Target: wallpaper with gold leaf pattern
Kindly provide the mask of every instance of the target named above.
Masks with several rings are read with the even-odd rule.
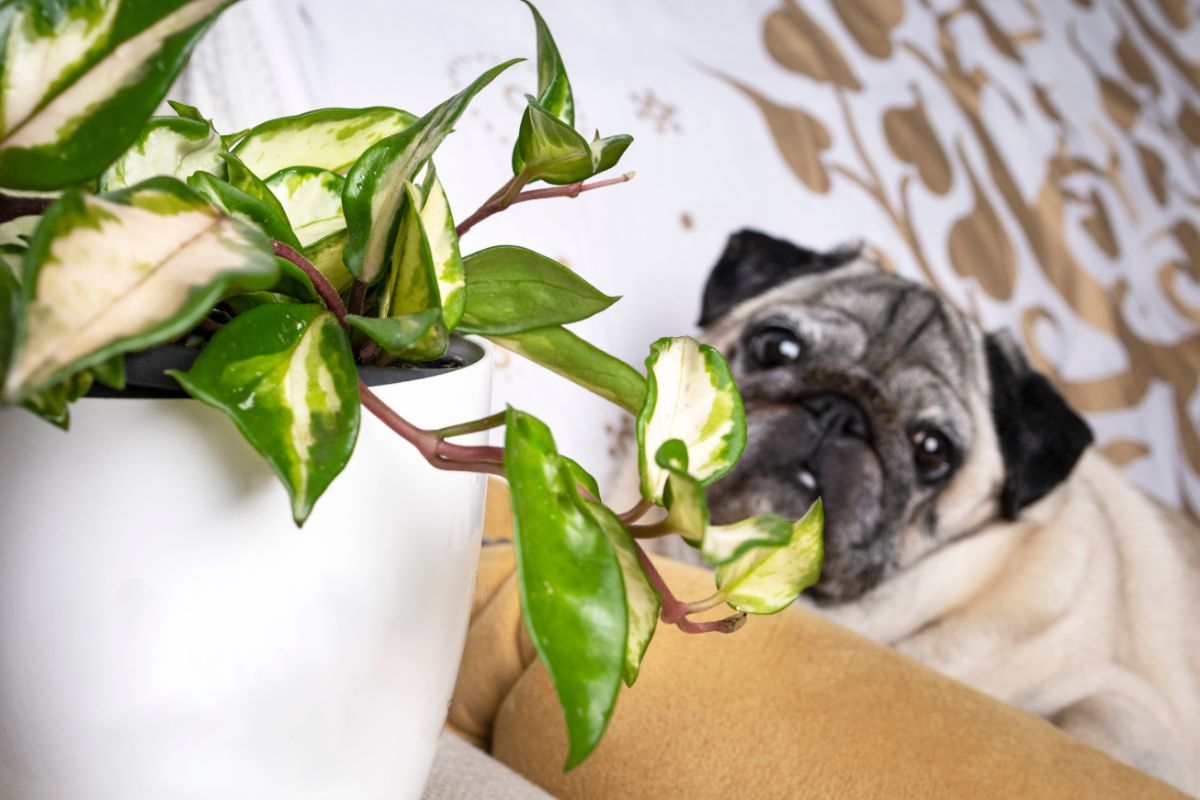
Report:
[[[879,249],[881,261],[965,301],[968,309],[986,301],[1018,327],[1034,365],[1049,374],[1073,406],[1091,415],[1140,406],[1155,386],[1170,397],[1166,419],[1149,415],[1145,425],[1170,431],[1179,451],[1160,455],[1178,459],[1178,500],[1195,515],[1200,464],[1200,150],[1200,53],[1196,4],[1178,0],[1078,0],[1070,4],[845,0],[816,3],[785,0],[762,22],[762,45],[778,67],[811,80],[801,91],[771,97],[755,88],[754,77],[722,76],[756,105],[790,171],[811,192],[824,195],[838,180],[851,184],[893,224],[903,246]],[[1154,454],[1149,437],[1134,434],[1102,442],[1108,456],[1123,465]],[[944,233],[925,224],[955,183],[969,186],[970,205],[956,213]],[[1106,361],[1086,375],[1067,368],[1091,343],[1075,339],[1081,328],[1108,339]],[[931,264],[945,261],[963,285],[955,291]],[[1021,284],[1034,282],[1044,297],[1016,294]],[[992,123],[998,106],[1006,108],[1010,121],[1002,128]],[[893,74],[881,88],[872,83],[882,67]],[[1025,125],[1053,134],[1040,140],[1021,129]],[[820,19],[809,11],[814,4],[833,12]],[[851,145],[832,151],[838,137]],[[884,178],[880,163],[894,166]],[[867,140],[865,129],[883,133]]]
[[[1086,413],[1104,450],[1137,482],[1176,508],[1200,510],[1200,2],[1182,0],[605,0],[602,13],[578,0],[539,0],[570,70],[581,131],[635,135],[622,166],[639,172],[634,182],[571,200],[522,205],[473,229],[463,249],[517,241],[559,259],[623,301],[576,330],[636,364],[657,336],[693,332],[703,282],[729,233],[747,225],[818,248],[862,238],[889,268],[938,288],[989,328],[1010,327],[1074,406]],[[180,89],[229,130],[312,106],[394,104],[421,113],[504,57],[533,54],[532,25],[520,4],[471,0],[246,0],[229,11],[197,53]],[[621,412],[518,358],[499,355],[495,396],[547,419],[565,451],[610,483],[626,466],[632,427]],[[439,155],[439,170],[458,215],[468,213],[507,177],[507,154],[535,69],[528,62],[509,71],[475,102]]]

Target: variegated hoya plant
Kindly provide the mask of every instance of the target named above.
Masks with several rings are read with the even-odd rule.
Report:
[[[536,8],[537,94],[528,96],[512,158],[513,178],[458,224],[433,164],[436,150],[476,94],[516,61],[501,63],[421,117],[395,108],[323,109],[222,134],[195,108],[171,102],[174,115],[153,115],[197,41],[231,0],[4,0],[0,8],[0,379],[3,404],[21,406],[66,429],[69,405],[97,382],[120,391],[125,385],[125,354],[182,341],[200,351],[192,367],[173,376],[187,394],[224,412],[283,481],[299,526],[352,455],[363,408],[413,444],[434,468],[499,474],[510,483],[524,620],[561,700],[569,734],[568,769],[595,748],[611,716],[621,680],[631,685],[659,620],[690,632],[733,632],[749,614],[777,613],[816,580],[821,558],[822,511],[819,503],[799,522],[764,515],[726,526],[710,524],[703,488],[735,466],[747,439],[743,406],[726,364],[715,350],[682,336],[653,344],[644,375],[563,327],[602,311],[615,301],[556,261],[515,245],[462,254],[460,239],[471,226],[519,201],[576,195],[632,176],[584,182],[615,166],[632,140],[624,135],[588,140],[575,130],[573,93],[557,47]],[[388,407],[358,378],[357,366],[436,361],[454,332],[485,336],[636,414],[643,501],[621,514],[605,506],[594,478],[557,450],[550,430],[534,416],[516,409],[441,430],[421,430]],[[636,540],[679,533],[716,569],[716,592],[694,603],[675,599]],[[457,435],[505,427],[504,447],[467,447],[450,441]],[[690,617],[725,603],[737,612],[723,620],[698,622]]]

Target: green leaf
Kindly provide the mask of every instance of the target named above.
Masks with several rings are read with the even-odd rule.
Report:
[[[296,298],[278,293],[263,291],[249,292],[235,295],[223,301],[235,315],[243,314],[262,305],[297,304]]]
[[[398,224],[405,184],[412,181],[422,166],[433,154],[474,96],[503,71],[522,59],[514,59],[489,69],[461,92],[442,103],[401,132],[380,140],[361,155],[348,174],[343,197],[343,206],[349,232],[344,258],[347,266],[354,276],[366,283],[374,283],[383,273]]]
[[[29,243],[42,217],[38,215],[25,215],[0,224],[0,247],[6,248],[13,245],[22,252],[28,249]]]
[[[622,674],[626,685],[632,686],[636,680],[643,658],[656,629],[661,607],[660,597],[647,576],[638,558],[635,541],[616,515],[604,505],[585,500],[585,507],[604,532],[617,555],[621,571],[627,611],[627,636]]]
[[[595,166],[594,174],[598,174],[607,170],[616,165],[621,157],[633,141],[633,137],[627,134],[622,134],[601,138],[597,132],[595,139],[589,144]]]
[[[778,612],[792,603],[802,591],[818,581],[823,554],[822,537],[824,519],[822,502],[817,500],[802,519],[793,524],[788,544],[778,547],[762,547],[751,549],[735,561],[716,569],[716,582],[724,601],[738,610],[755,614],[770,614]]]
[[[345,316],[350,326],[366,335],[391,355],[408,359],[423,360],[424,352],[418,349],[427,337],[430,331],[440,320],[440,313],[435,309],[428,309],[413,314],[380,318],[368,317],[352,314]]]
[[[70,421],[69,406],[88,392],[92,385],[94,376],[91,370],[82,370],[58,384],[46,388],[23,399],[20,404],[24,408],[63,430],[68,430]]]
[[[7,2],[0,14],[0,41],[4,42],[0,67],[0,186],[29,189],[59,189],[96,178],[114,159],[129,148],[186,61],[195,43],[230,0],[160,0],[156,2],[103,2],[93,0]]]
[[[661,446],[656,455],[656,463],[668,473],[662,500],[669,513],[660,526],[679,534],[690,544],[700,548],[704,560],[711,565],[722,565],[739,558],[751,549],[758,547],[777,547],[787,543],[792,537],[793,522],[773,514],[758,515],[729,525],[711,525],[707,503],[701,482],[688,473],[688,450],[682,439],[670,439]]]
[[[608,537],[577,492],[574,472],[559,460],[550,430],[535,418],[509,408],[506,425],[505,464],[512,498],[518,579],[525,624],[554,685],[566,720],[569,742],[566,770],[580,764],[599,742],[613,710],[625,663],[628,622],[621,566]]]
[[[535,6],[527,0],[523,0],[530,9],[535,23],[537,44],[537,58],[538,92],[536,101],[545,112],[561,122],[569,129],[574,128],[574,100],[569,80],[560,54],[547,25]],[[513,174],[519,174],[525,166],[520,138],[513,151]]]
[[[565,466],[572,472],[577,484],[587,491],[591,498],[598,500],[601,498],[599,486],[595,478],[585,470],[576,461],[565,456],[560,455],[560,459]]]
[[[298,250],[301,246],[277,200],[266,190],[271,202],[264,201],[257,192],[251,193],[227,181],[222,180],[207,172],[197,172],[187,180],[188,186],[208,200],[221,211],[228,215],[258,227],[269,237],[283,242]],[[253,186],[243,182],[243,186],[254,191]],[[234,161],[229,161],[229,167],[232,173]]]
[[[295,523],[302,526],[319,497],[346,465],[353,451],[360,423],[356,368],[348,339],[334,316],[316,304],[299,305],[264,305],[237,317],[216,334],[187,373],[170,372],[190,395],[228,414],[250,444],[265,458],[289,491]]]
[[[599,349],[560,326],[550,326],[516,334],[489,337],[492,341],[537,363],[600,396],[633,413],[641,408],[647,391],[646,381],[635,368]]]
[[[700,553],[708,564],[716,566],[725,564],[741,557],[752,549],[780,547],[790,541],[795,523],[773,513],[754,516],[729,525],[719,526],[710,526],[706,529]]]
[[[416,117],[403,110],[384,107],[358,108],[326,108],[264,122],[247,131],[232,150],[257,175],[266,177],[293,166],[312,166],[343,174],[371,146],[406,129],[416,121]]]
[[[321,302],[320,296],[308,275],[299,267],[288,259],[277,257],[277,264],[280,270],[279,277],[276,283],[270,288],[271,292],[288,296],[304,302]]]
[[[464,314],[460,327],[465,332],[489,335],[507,335],[546,326],[570,323],[585,319],[611,306],[618,298],[606,296],[559,262],[522,247],[498,246],[471,254],[465,258],[466,298]]]
[[[574,126],[574,103],[571,87],[559,51],[546,23],[534,5],[528,0],[523,0],[530,10],[534,19],[536,29],[537,47],[538,101],[547,111],[570,126]]]
[[[126,377],[125,360],[123,354],[117,354],[106,360],[93,365],[90,370],[95,379],[104,385],[115,390],[124,390],[126,386]]]
[[[173,100],[167,100],[167,104],[174,110],[179,117],[205,123],[211,124],[211,120],[203,116],[197,107]]]
[[[428,242],[445,324],[448,330],[456,329],[464,313],[466,297],[464,263],[460,251],[456,228],[444,189],[431,162],[422,194],[424,198],[420,214],[422,227]]]
[[[520,171],[530,180],[540,179],[552,184],[569,184],[585,180],[596,173],[596,156],[585,138],[571,127],[540,106],[535,98],[527,96],[528,106],[520,126],[514,163],[521,163]]]
[[[18,327],[21,316],[22,293],[20,285],[13,273],[7,268],[0,266],[0,383],[7,374],[18,332]]]
[[[378,312],[380,317],[405,316],[431,310],[437,311],[437,318],[421,342],[409,347],[409,357],[430,360],[441,357],[448,342],[448,333],[441,314],[440,296],[430,244],[419,212],[422,202],[419,191],[412,183],[405,183],[404,190],[407,199],[402,208],[400,229],[394,244],[391,269],[386,285],[380,290]]]
[[[346,268],[343,258],[344,247],[347,239],[347,232],[343,230],[329,235],[305,248],[304,254],[314,266],[339,293],[345,291],[352,285],[354,278]]]
[[[699,481],[688,473],[688,452],[685,443],[678,439],[672,439],[663,443],[656,453],[656,463],[668,473],[663,494],[663,503],[668,511],[664,526],[677,533],[694,546],[700,546],[709,527],[709,512],[703,488]]]
[[[342,192],[345,178],[332,171],[313,167],[290,167],[274,174],[266,180],[265,184],[277,199],[299,242],[306,248],[326,237],[345,229],[345,222],[342,210]]]
[[[642,496],[660,503],[669,473],[650,459],[667,440],[681,439],[687,447],[689,472],[705,486],[733,469],[746,445],[746,424],[742,400],[725,361],[715,349],[687,337],[662,338],[653,344],[647,361],[647,393],[637,421]]]
[[[256,229],[218,214],[210,205],[175,179],[158,178],[101,198],[70,190],[47,211],[30,247],[22,283],[25,320],[19,328],[16,355],[6,380],[5,396],[15,402],[116,354],[148,348],[188,332],[226,294],[269,288],[279,275],[270,241]]]
[[[185,180],[197,171],[206,171],[218,176],[226,174],[221,155],[225,150],[220,138],[207,121],[200,122],[184,117],[152,117],[131,148],[119,157],[99,178],[99,189],[105,192],[123,188],[156,176],[169,176]]]

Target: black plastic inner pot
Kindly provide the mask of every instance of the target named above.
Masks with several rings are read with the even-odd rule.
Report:
[[[188,371],[201,351],[180,345],[169,344],[156,347],[146,351],[127,354],[125,358],[126,376],[126,389],[118,391],[95,382],[86,396],[104,398],[180,398],[188,396],[171,376],[164,373],[169,369]],[[438,375],[476,363],[483,357],[484,351],[480,346],[454,334],[444,357],[436,361],[422,364],[385,367],[361,366],[357,369],[361,378],[368,386],[380,386]]]

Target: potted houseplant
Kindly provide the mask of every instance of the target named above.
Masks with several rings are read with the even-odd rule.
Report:
[[[421,117],[392,108],[324,109],[222,134],[195,108],[173,103],[174,116],[151,116],[198,39],[229,2],[225,0],[20,0],[4,5],[0,105],[0,480],[0,648],[0,793],[7,797],[399,797],[419,794],[451,691],[469,604],[486,474],[510,482],[524,619],[562,703],[570,744],[567,769],[585,759],[603,735],[622,680],[631,685],[658,620],[695,632],[736,630],[749,613],[775,613],[816,579],[820,561],[821,507],[797,522],[762,515],[731,526],[709,525],[703,487],[733,468],[745,443],[745,415],[727,367],[717,352],[683,336],[652,345],[645,376],[563,328],[614,302],[561,264],[515,245],[464,254],[458,238],[479,221],[520,201],[577,194],[630,178],[592,179],[617,164],[631,137],[584,138],[573,127],[574,101],[561,56],[536,8],[538,87],[521,119],[511,180],[457,224],[433,163],[435,151],[475,95],[514,61],[500,64]],[[642,501],[619,513],[605,506],[594,478],[557,450],[548,427],[521,410],[488,415],[491,346],[508,347],[636,414]],[[674,598],[635,540],[680,533],[716,568],[717,591],[691,604]],[[724,602],[737,612],[714,623],[689,617]],[[501,427],[505,446],[487,446],[486,431]]]

